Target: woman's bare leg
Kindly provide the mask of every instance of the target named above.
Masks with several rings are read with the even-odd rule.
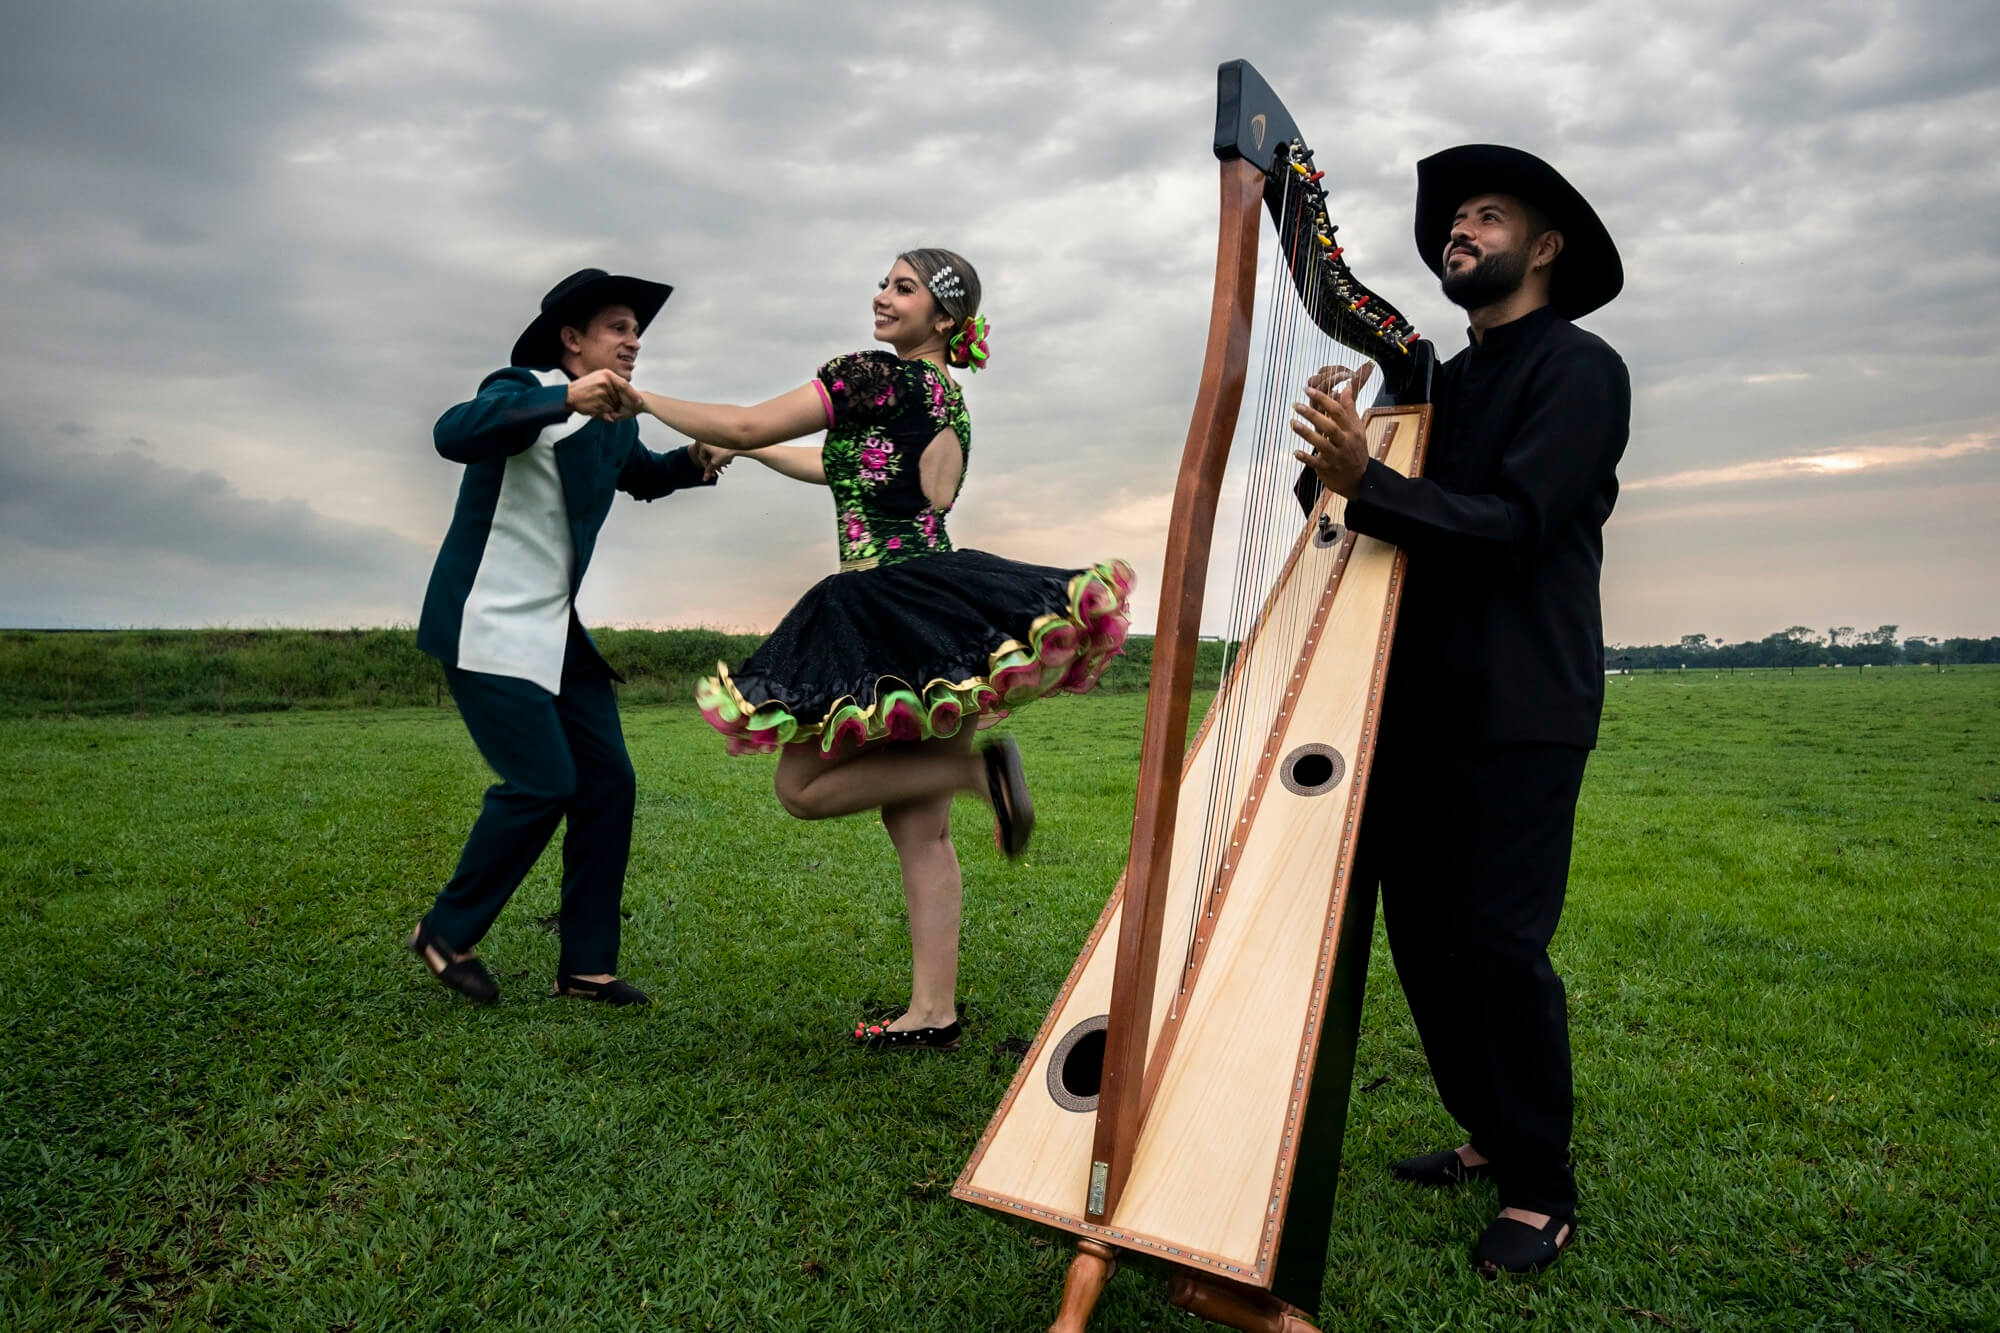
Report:
[[[894,1030],[948,1026],[956,1020],[955,1000],[962,899],[962,877],[949,829],[952,795],[948,792],[884,807],[880,815],[898,855],[910,927],[913,971],[910,1005],[906,1013],[887,1026]]]
[[[797,818],[812,820],[830,818],[969,790],[990,803],[984,764],[971,750],[972,727],[966,726],[956,736],[942,740],[887,745],[869,749],[847,759],[825,760],[813,742],[785,746],[775,776],[776,793],[787,812]]]

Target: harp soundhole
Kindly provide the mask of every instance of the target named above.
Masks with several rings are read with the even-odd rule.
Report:
[[[1101,1087],[1106,1046],[1105,1033],[1108,1015],[1099,1015],[1080,1022],[1061,1038],[1050,1058],[1047,1079],[1049,1094],[1058,1105],[1072,1112],[1094,1112]]]
[[[1345,774],[1345,761],[1340,752],[1328,745],[1312,743],[1297,747],[1284,757],[1279,769],[1282,782],[1289,791],[1301,796],[1316,796],[1332,790],[1340,783]]]

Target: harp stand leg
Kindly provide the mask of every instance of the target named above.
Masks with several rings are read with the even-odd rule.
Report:
[[[1117,1269],[1117,1252],[1111,1247],[1091,1238],[1078,1241],[1078,1254],[1068,1269],[1059,1312],[1049,1333],[1085,1333],[1090,1316],[1105,1286]]]
[[[1185,1273],[1175,1276],[1169,1283],[1168,1298],[1174,1304],[1205,1320],[1247,1333],[1320,1333],[1299,1310],[1266,1292],[1212,1282]]]

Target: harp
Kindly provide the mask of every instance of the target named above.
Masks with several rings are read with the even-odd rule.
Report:
[[[1173,501],[1128,866],[953,1192],[958,1199],[1079,1237],[1055,1333],[1080,1333],[1120,1255],[1167,1268],[1170,1300],[1205,1318],[1241,1329],[1306,1330],[1319,1302],[1374,913],[1373,894],[1347,888],[1404,565],[1400,552],[1343,526],[1345,502],[1301,478],[1302,528],[1292,507],[1289,406],[1318,365],[1375,360],[1384,387],[1365,417],[1371,450],[1394,469],[1417,473],[1427,438],[1432,351],[1396,310],[1353,276],[1329,220],[1322,174],[1285,106],[1251,66],[1239,60],[1220,67],[1215,152],[1222,164],[1218,254],[1205,362]],[[1223,678],[1192,745],[1186,740],[1212,538],[1226,475],[1242,476],[1241,557],[1215,574],[1230,583]],[[1266,310],[1253,338],[1261,214],[1268,209],[1276,233]],[[1225,473],[1253,360],[1260,364],[1244,467]]]

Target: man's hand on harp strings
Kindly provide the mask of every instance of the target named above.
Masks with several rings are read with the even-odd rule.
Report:
[[[1295,459],[1308,465],[1330,491],[1350,499],[1360,487],[1370,456],[1360,415],[1355,405],[1358,394],[1372,376],[1374,364],[1365,362],[1357,371],[1335,366],[1325,367],[1311,377],[1306,388],[1307,403],[1296,404],[1292,428],[1310,447],[1296,452]]]

